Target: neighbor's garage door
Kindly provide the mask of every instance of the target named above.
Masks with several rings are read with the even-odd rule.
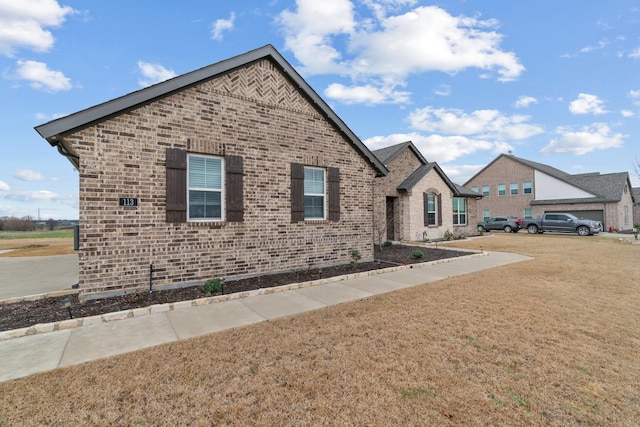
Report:
[[[548,211],[545,213],[560,213],[558,212],[566,213],[570,213],[574,215],[579,218],[591,219],[602,222],[604,225],[604,215],[603,210],[568,210],[564,211]]]

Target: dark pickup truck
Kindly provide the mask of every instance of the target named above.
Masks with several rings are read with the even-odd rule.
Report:
[[[575,232],[582,236],[586,236],[598,233],[603,230],[603,224],[598,221],[580,218],[568,213],[548,213],[539,218],[525,219],[522,228],[524,228],[531,234],[547,232],[558,232],[571,233]]]

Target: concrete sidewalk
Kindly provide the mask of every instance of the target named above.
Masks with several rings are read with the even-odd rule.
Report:
[[[52,324],[42,325],[35,334],[11,338],[11,333],[5,333],[0,345],[0,381],[7,381],[46,371],[108,357],[158,345],[304,312],[442,279],[503,265],[532,259],[523,255],[495,252],[487,252],[462,257],[410,266],[393,268],[339,278],[327,283],[268,293],[263,291],[233,296],[222,302],[203,301],[168,304],[92,318],[70,320],[56,326]]]

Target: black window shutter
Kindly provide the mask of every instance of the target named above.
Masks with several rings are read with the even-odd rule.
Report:
[[[229,155],[225,157],[225,191],[226,213],[226,222],[241,222],[244,220],[243,199],[243,157]]]
[[[295,222],[304,221],[304,165],[296,163],[291,163],[291,222]]]
[[[328,200],[329,214],[328,219],[331,221],[340,221],[340,173],[338,168],[328,167]]]
[[[187,168],[187,154],[186,150],[173,148],[166,148],[166,222],[186,222],[187,218],[187,196],[186,192]]]
[[[428,226],[429,225],[428,220],[428,193],[423,193],[423,218],[424,226]]]
[[[437,195],[437,220],[438,226],[442,226],[442,197],[441,193]]]

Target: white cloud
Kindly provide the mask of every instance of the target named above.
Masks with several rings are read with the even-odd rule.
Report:
[[[138,61],[138,69],[142,76],[138,81],[139,85],[143,87],[149,86],[169,79],[175,77],[176,73],[172,70],[167,69],[159,64],[155,64],[142,61]]]
[[[620,133],[612,133],[608,125],[604,123],[593,123],[592,125],[584,127],[577,131],[564,127],[557,128],[556,133],[560,136],[552,141],[540,151],[544,154],[569,153],[576,155],[583,155],[593,151],[601,151],[609,149],[622,147],[623,139],[627,137]]]
[[[578,96],[578,98],[570,103],[569,108],[570,112],[574,114],[592,114],[596,115],[608,113],[603,107],[603,101],[601,100],[595,95],[580,93]]]
[[[405,85],[405,80],[412,74],[436,71],[453,74],[469,68],[477,68],[487,75],[497,75],[497,79],[503,81],[516,79],[524,70],[514,53],[504,51],[499,47],[503,36],[495,31],[497,21],[450,15],[446,10],[434,6],[417,7],[404,14],[387,15],[401,7],[412,6],[416,1],[403,0],[375,2],[368,0],[364,3],[372,10],[373,16],[369,17],[354,13],[354,4],[348,0],[297,0],[295,11],[285,10],[279,16],[278,21],[285,35],[285,45],[302,65],[298,68],[302,74],[338,74],[352,77],[354,87],[394,83],[400,86]],[[381,97],[378,102],[389,102],[389,98]],[[366,96],[364,101],[371,102]]]
[[[634,59],[639,59],[640,57],[640,48],[636,48],[628,54],[628,57]]]
[[[234,26],[235,17],[235,13],[231,12],[229,19],[217,19],[213,25],[212,34],[212,39],[220,41],[223,39],[223,33],[226,31],[232,30]]]
[[[412,128],[418,130],[441,133],[452,135],[474,135],[482,139],[513,140],[522,140],[544,132],[540,126],[528,123],[531,116],[521,115],[506,116],[496,110],[476,110],[469,114],[461,110],[429,107],[412,111],[408,118]]]
[[[633,111],[629,110],[621,110],[621,115],[626,118],[633,117],[635,116],[635,113]]]
[[[16,78],[30,82],[29,86],[35,89],[42,89],[53,92],[72,89],[72,85],[69,78],[65,76],[62,72],[49,69],[46,63],[30,60],[17,60]]]
[[[435,89],[434,89],[433,93],[439,96],[444,96],[442,97],[450,96],[452,92],[451,87],[450,85],[442,84]]]
[[[496,25],[495,21],[483,21],[462,16],[454,17],[443,9],[433,6],[417,8],[403,15],[392,16],[381,22],[379,31],[360,32],[351,40],[351,49],[359,52],[358,58],[353,62],[354,69],[362,74],[377,73],[405,77],[410,74],[437,71],[449,73],[456,73],[468,68],[476,68],[486,71],[497,71],[499,80],[513,80],[519,76],[524,69],[513,52],[503,52],[499,47],[502,36],[493,30]]]
[[[461,184],[467,181],[484,167],[487,165],[463,165],[443,164],[439,164],[445,173],[453,182]]]
[[[606,39],[601,39],[595,46],[591,45],[585,47],[581,49],[580,48],[580,53],[588,53],[593,51],[602,49],[611,43]]]
[[[520,96],[516,102],[515,105],[516,108],[525,108],[531,105],[531,104],[535,104],[538,102],[536,98],[529,96]]]
[[[331,36],[337,35],[352,34],[355,30],[356,24],[354,20],[353,5],[349,0],[327,0],[320,2],[313,0],[296,0],[297,9],[294,13],[286,9],[279,15],[279,21],[282,25],[285,33],[285,47],[291,50],[303,66],[300,68],[301,72],[310,74],[339,73],[346,72],[349,68],[339,63],[341,56],[338,50],[332,46]]]
[[[13,192],[5,196],[6,198],[14,200],[25,201],[51,201],[60,200],[66,197],[50,191],[44,190],[37,190],[35,191],[19,191]]]
[[[58,27],[65,21],[66,16],[75,12],[70,6],[62,6],[55,0],[0,0],[0,53],[11,57],[18,48],[25,48],[40,52],[48,51],[54,45],[54,39],[50,31],[46,30],[47,27]]]
[[[19,169],[21,170],[17,170],[13,176],[18,179],[25,181],[41,181],[46,179],[40,172],[24,169]]]
[[[10,188],[8,184],[2,181],[0,181],[0,192],[5,192],[10,190]]]
[[[407,133],[403,134],[394,134],[386,136],[376,136],[363,141],[369,148],[374,150],[395,144],[411,140],[428,161],[434,161],[440,163],[444,163],[453,161],[460,157],[480,151],[493,151],[497,153],[504,149],[504,145],[485,140],[469,138],[461,136],[425,135],[418,133]]]
[[[351,104],[360,103],[364,104],[399,103],[408,103],[410,96],[410,92],[396,91],[391,87],[376,87],[372,85],[356,86],[347,87],[341,84],[335,83],[328,86],[324,93],[329,98],[337,100],[347,104]]]

